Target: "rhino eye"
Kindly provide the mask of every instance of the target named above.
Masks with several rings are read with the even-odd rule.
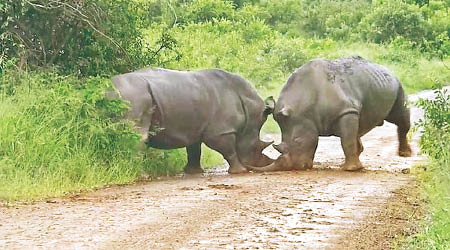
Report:
[[[298,137],[293,139],[293,143],[297,146],[300,146],[301,145],[303,141],[302,138]]]

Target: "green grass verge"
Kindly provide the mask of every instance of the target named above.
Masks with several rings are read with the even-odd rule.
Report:
[[[418,124],[422,129],[422,135],[420,141],[420,145],[423,152],[430,156],[431,162],[427,165],[414,168],[417,177],[421,182],[421,186],[427,200],[426,208],[427,216],[421,224],[419,233],[409,238],[404,245],[404,249],[450,249],[450,146],[449,142],[450,138],[450,98],[449,94],[441,90],[438,94],[435,100],[424,100],[419,102],[419,105],[424,108],[425,112],[424,119]]]
[[[419,233],[411,237],[403,244],[401,248],[408,249],[441,249],[443,250],[450,249],[450,165],[450,161],[447,160],[442,162],[434,162],[424,166],[419,166],[415,167],[414,172],[421,182],[421,186],[427,201],[425,207],[427,214],[424,220],[420,224],[420,229]]]
[[[145,175],[151,176],[172,175],[181,172],[186,160],[186,153],[181,149],[168,151],[148,149],[143,152],[138,149],[139,137],[134,131],[130,123],[114,117],[120,117],[127,107],[119,101],[106,100],[102,90],[111,83],[107,78],[93,78],[82,81],[72,77],[63,77],[51,74],[13,72],[2,76],[5,83],[14,81],[14,85],[1,88],[0,101],[0,200],[12,201],[17,200],[26,200],[57,196],[101,187],[105,185],[129,183]],[[222,164],[223,160],[219,155],[209,149],[205,149],[201,162],[206,166]]]

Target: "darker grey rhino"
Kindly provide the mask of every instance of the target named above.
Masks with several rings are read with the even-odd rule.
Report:
[[[273,160],[262,154],[262,150],[272,142],[264,142],[259,139],[260,130],[271,109],[265,107],[265,103],[250,84],[240,76],[220,70],[208,70],[196,72],[159,69],[146,69],[112,77],[112,81],[121,98],[129,102],[130,108],[125,117],[134,121],[136,128],[141,134],[145,143],[152,147],[162,149],[171,149],[187,147],[188,162],[184,170],[188,173],[198,173],[203,171],[200,165],[201,145],[203,143],[222,154],[230,166],[228,172],[233,173],[247,172],[247,166],[261,167],[271,164]]]
[[[388,70],[381,66],[367,61],[358,56],[331,61],[318,59],[310,62],[295,71],[289,78],[282,90],[278,100],[274,106],[273,114],[274,118],[281,128],[282,136],[282,143],[274,146],[282,155],[271,165],[261,168],[254,168],[254,170],[261,171],[296,170],[312,168],[313,160],[318,143],[318,136],[336,136],[340,137],[343,150],[345,154],[345,163],[340,167],[344,170],[354,171],[363,168],[358,156],[364,151],[360,138],[376,126],[381,126],[385,120],[397,125],[399,145],[399,156],[411,156],[411,149],[407,141],[406,136],[410,128],[410,115],[407,107],[405,94],[401,84]]]

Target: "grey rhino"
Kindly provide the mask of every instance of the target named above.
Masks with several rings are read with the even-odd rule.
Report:
[[[351,57],[331,61],[319,59],[310,62],[295,71],[289,78],[282,90],[273,110],[274,118],[281,128],[282,136],[282,143],[274,146],[282,155],[271,165],[261,168],[253,168],[258,171],[270,171],[302,169],[312,168],[313,160],[318,143],[318,136],[336,136],[340,137],[343,150],[345,154],[345,162],[340,168],[344,170],[353,171],[363,168],[359,158],[363,148],[360,138],[376,126],[381,126],[385,120],[398,125],[399,155],[407,157],[411,155],[411,149],[407,141],[406,136],[410,128],[410,115],[406,103],[405,93],[399,81],[382,66],[366,61],[360,57]]]
[[[184,169],[186,173],[203,173],[200,163],[201,147],[202,142],[222,154],[229,164],[229,173],[242,173],[248,171],[246,166],[254,166],[259,167],[268,165],[274,161],[263,154],[262,150],[273,142],[264,142],[259,139],[260,130],[269,113],[262,99],[246,80],[234,74],[219,70],[208,70],[196,72],[161,69],[145,69],[120,75],[111,78],[114,86],[120,97],[130,103],[131,109],[126,113],[127,118],[133,120],[145,143],[152,147],[162,149],[171,149],[187,147],[188,162]],[[154,135],[148,134],[152,131],[156,131]]]

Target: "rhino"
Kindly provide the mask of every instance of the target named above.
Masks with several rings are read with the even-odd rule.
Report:
[[[124,116],[134,122],[136,130],[142,135],[142,142],[149,146],[160,149],[172,149],[185,147],[187,152],[187,164],[184,169],[186,173],[199,173],[204,172],[200,165],[201,147],[202,143],[223,155],[224,159],[229,163],[228,173],[242,173],[248,171],[247,166],[260,167],[270,165],[274,161],[261,152],[273,142],[264,142],[259,139],[260,130],[268,115],[270,110],[252,86],[246,80],[239,76],[225,71],[215,69],[200,71],[182,71],[163,69],[144,69],[139,71],[118,75],[112,78],[116,93],[124,100],[130,104],[130,109]]]
[[[399,81],[384,67],[367,61],[360,57],[348,57],[332,61],[320,59],[313,60],[298,69],[291,75],[282,89],[277,102],[272,104],[274,106],[273,115],[281,130],[283,142],[273,147],[281,153],[274,163],[262,168],[252,168],[257,171],[301,170],[313,167],[313,161],[318,142],[319,136],[339,136],[345,156],[345,162],[341,165],[341,169],[349,171],[355,171],[363,168],[359,158],[363,148],[360,138],[376,126],[381,126],[385,120],[397,125],[398,138],[399,142],[398,155],[406,157],[411,156],[411,149],[406,137],[410,127],[410,113],[406,103],[405,93]]]

